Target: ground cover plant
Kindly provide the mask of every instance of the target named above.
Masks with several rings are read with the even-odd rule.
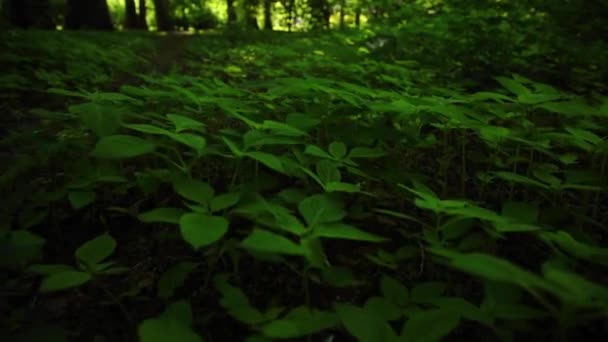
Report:
[[[0,211],[0,336],[7,341],[400,341],[602,341],[608,336],[608,161],[605,51],[594,17],[571,37],[554,20],[561,17],[531,0],[495,6],[458,1],[377,2],[337,3],[335,16],[323,17],[326,1],[274,3],[275,19],[294,31],[300,21],[312,32],[254,31],[251,19],[267,2],[245,2],[232,10],[224,29],[199,34],[135,32],[17,30],[23,23],[8,14],[9,27],[0,33],[1,95],[0,159],[2,204]],[[169,1],[164,19],[161,0],[149,9],[159,30],[199,29],[194,13],[213,13],[200,2]],[[141,28],[142,8],[134,12],[120,13],[126,28]],[[588,55],[564,47],[590,41]],[[464,10],[476,31],[465,34],[452,29],[468,25]],[[539,26],[548,29],[546,39],[533,44]],[[13,1],[4,1],[5,12],[16,14]],[[334,22],[341,30],[327,30]]]

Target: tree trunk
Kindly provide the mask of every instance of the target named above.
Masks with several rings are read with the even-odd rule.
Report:
[[[264,0],[264,29],[272,31],[273,30],[272,17],[272,1],[270,0]]]
[[[346,0],[340,0],[340,5],[339,22],[340,28],[342,31],[345,27],[345,18],[346,4]]]
[[[139,11],[137,27],[143,30],[148,30],[147,19],[147,11],[146,0],[139,0]]]
[[[311,10],[312,21],[312,25],[313,29],[329,28],[329,21],[331,14],[331,10],[327,0],[309,0],[309,6]]]
[[[258,0],[243,0],[245,1],[244,5],[245,13],[245,24],[246,28],[258,30],[259,28],[257,21],[257,9],[259,4]]]
[[[173,29],[169,12],[169,8],[167,0],[154,0],[155,10],[155,14],[157,23],[157,27],[159,31],[169,31]]]
[[[360,28],[360,22],[361,12],[361,8],[359,7],[356,8],[355,19],[355,24],[357,28]]]
[[[9,0],[3,5],[8,20],[11,25],[23,28],[54,29],[55,27],[51,14],[51,8],[49,0]]]
[[[236,24],[237,20],[237,16],[236,11],[234,4],[234,0],[226,0],[227,8],[227,17],[228,25],[232,25]]]
[[[124,25],[125,29],[133,29],[138,28],[138,19],[139,19],[136,11],[135,2],[134,0],[125,0],[125,20]]]
[[[65,18],[65,25],[66,29],[75,30],[79,29],[100,30],[112,30],[113,26],[106,0],[67,0],[67,12]]]
[[[286,0],[287,4],[283,3],[284,6],[287,10],[287,20],[288,32],[291,32],[292,30],[294,20],[295,0]]]

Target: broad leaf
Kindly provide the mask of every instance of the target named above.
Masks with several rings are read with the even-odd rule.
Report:
[[[213,198],[214,194],[214,190],[208,183],[198,180],[180,176],[173,179],[173,187],[176,192],[183,197],[189,200],[196,202],[200,204],[206,204],[210,203]]]
[[[361,342],[389,342],[396,341],[396,337],[394,332],[388,323],[373,313],[362,308],[349,304],[335,304],[334,307],[344,326],[349,333]]]
[[[405,322],[401,336],[401,340],[411,342],[439,342],[458,326],[460,321],[460,315],[456,312],[452,310],[437,309],[433,310],[428,310],[411,315],[409,319]]]
[[[153,223],[160,222],[167,223],[178,224],[181,216],[187,212],[181,208],[161,207],[163,208],[158,208],[142,213],[137,216],[140,221],[146,223]]]
[[[68,194],[68,198],[72,207],[77,210],[87,206],[95,201],[96,195],[95,191],[72,191]]]
[[[341,142],[337,142],[333,141],[329,146],[329,151],[332,156],[337,159],[341,159],[345,157],[347,152],[347,148],[345,144]]]
[[[298,206],[299,211],[306,221],[309,227],[319,224],[339,221],[345,217],[346,213],[342,208],[342,204],[326,195],[317,194],[304,199]]]
[[[294,255],[304,255],[305,251],[303,247],[283,236],[264,230],[258,229],[254,229],[252,233],[245,239],[241,243],[242,247],[253,251],[271,253]]]
[[[89,273],[72,270],[52,274],[43,279],[40,288],[40,292],[50,292],[62,290],[80,286],[88,282],[92,277]]]
[[[285,169],[280,159],[275,155],[263,152],[248,152],[246,155],[249,157],[258,161],[270,168],[280,173],[285,173]]]
[[[383,237],[366,232],[355,227],[344,223],[324,223],[318,225],[313,228],[313,236],[317,237],[337,239],[342,239],[362,241],[373,242],[382,242],[387,240]]]
[[[164,300],[168,300],[173,294],[176,289],[181,286],[188,276],[197,266],[197,264],[192,262],[180,262],[167,270],[163,273],[158,282],[158,296]]]
[[[199,213],[189,213],[184,215],[180,219],[180,230],[183,238],[187,242],[195,249],[207,246],[221,239],[228,231],[229,222],[224,217],[207,215]]]
[[[152,152],[156,149],[154,144],[138,137],[127,135],[113,135],[111,136],[102,137],[97,143],[94,149],[91,153],[92,156],[105,159],[121,159],[134,157],[144,155]]]
[[[167,114],[166,116],[173,124],[175,128],[175,133],[179,133],[183,131],[191,129],[194,130],[199,130],[205,127],[203,123],[188,117],[180,115],[172,114]]]
[[[112,254],[116,247],[116,242],[110,235],[106,233],[82,244],[75,252],[75,256],[78,261],[90,266],[97,264],[104,260]]]

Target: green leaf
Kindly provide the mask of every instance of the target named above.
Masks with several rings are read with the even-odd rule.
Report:
[[[381,290],[384,296],[389,302],[393,304],[401,307],[406,306],[409,302],[409,289],[393,278],[384,275],[381,279]]]
[[[245,154],[245,155],[260,162],[270,168],[278,172],[282,173],[286,172],[282,162],[277,156],[268,153],[262,152],[249,152]]]
[[[555,232],[545,232],[541,233],[541,238],[555,244],[572,256],[592,262],[608,266],[608,248],[603,248],[589,245],[578,241],[566,231],[557,231]]]
[[[301,337],[316,333],[334,327],[338,324],[339,320],[335,314],[330,312],[326,312],[304,306],[299,306],[290,311],[283,319],[276,320],[264,325],[261,330],[265,336],[273,338],[294,338]]]
[[[189,213],[184,215],[180,219],[180,230],[183,238],[187,242],[195,249],[207,246],[219,240],[227,233],[230,222],[223,217],[207,215],[198,213]]]
[[[123,126],[130,129],[143,133],[159,135],[168,135],[171,133],[170,132],[163,128],[156,126],[148,124],[124,124]]]
[[[305,199],[298,205],[299,212],[306,221],[309,227],[319,224],[340,221],[346,216],[346,212],[341,208],[343,208],[342,204],[326,195],[322,194],[316,194]]]
[[[350,269],[346,267],[336,266],[333,266],[322,269],[322,274],[323,280],[330,285],[336,287],[347,287],[356,285],[358,282],[353,273]]]
[[[526,288],[536,288],[547,289],[549,288],[542,278],[508,261],[489,255],[478,253],[461,254],[437,248],[428,248],[432,252],[447,257],[450,261],[451,266],[469,273],[475,275],[491,280],[513,284]]]
[[[174,292],[178,287],[182,286],[184,282],[192,271],[197,267],[197,263],[187,262],[181,262],[176,264],[164,272],[160,278],[158,282],[158,296],[164,300],[168,300],[172,296]]]
[[[229,148],[233,154],[237,157],[241,157],[245,155],[245,153],[238,147],[236,143],[225,137],[221,137],[224,142]]]
[[[223,210],[232,207],[238,203],[241,197],[241,193],[226,193],[217,196],[213,198],[211,202],[210,207],[211,212],[215,212]]]
[[[264,315],[258,310],[256,308],[252,307],[247,297],[240,288],[235,287],[228,283],[227,276],[222,274],[214,277],[214,285],[222,293],[222,298],[220,301],[220,305],[226,309],[227,309],[228,313],[236,319],[249,325],[254,325],[263,322],[265,319]]]
[[[208,183],[182,176],[178,176],[173,179],[173,187],[176,192],[183,197],[187,199],[204,205],[209,203],[212,201],[214,194],[214,190]]]
[[[345,144],[341,142],[339,142],[333,141],[329,146],[329,152],[333,157],[337,159],[341,159],[346,156],[347,150],[347,148]]]
[[[509,201],[504,203],[503,203],[501,215],[515,220],[519,222],[531,224],[536,223],[538,218],[539,212],[538,206],[533,204],[522,202],[515,202]]]
[[[562,114],[566,116],[578,117],[591,115],[596,113],[598,111],[596,109],[586,104],[582,100],[578,99],[577,100],[565,101],[548,102],[538,105],[538,107],[542,108],[555,113]]]
[[[166,117],[171,121],[175,128],[175,133],[179,133],[183,131],[192,129],[193,130],[199,130],[205,127],[203,123],[188,117],[180,115],[172,114],[167,114]]]
[[[378,158],[386,155],[387,154],[383,151],[379,149],[364,147],[356,147],[352,149],[351,150],[348,156],[350,158]]]
[[[551,188],[545,184],[532,179],[531,178],[514,173],[505,171],[496,171],[491,173],[507,181],[534,186],[549,190]]]
[[[345,183],[341,182],[335,182],[334,181],[326,183],[324,188],[326,192],[337,192],[356,193],[361,192],[360,186],[356,184]]]
[[[405,322],[401,336],[401,340],[411,342],[439,342],[458,326],[460,321],[460,317],[458,313],[451,310],[437,309],[433,310],[428,310],[411,315],[409,319]]]
[[[24,229],[5,232],[0,227],[0,248],[3,250],[0,253],[0,267],[5,266],[9,268],[16,266],[24,267],[32,261],[40,257],[43,251],[43,247],[46,241],[44,238],[29,231]]]
[[[480,322],[488,325],[492,325],[492,320],[485,312],[475,305],[469,302],[462,298],[458,297],[442,297],[429,300],[428,303],[435,305],[441,309],[448,310],[458,313],[462,317],[474,321]]]
[[[104,260],[111,255],[112,255],[116,247],[116,241],[107,233],[99,236],[82,244],[75,252],[75,256],[78,261],[90,266],[97,264]]]
[[[274,217],[279,227],[280,228],[286,231],[294,234],[300,236],[304,235],[308,230],[301,222],[298,218],[288,213],[290,212],[276,210],[276,208],[269,208]]]
[[[563,301],[577,305],[595,307],[601,310],[608,306],[608,287],[591,282],[574,272],[569,270],[554,262],[548,261],[543,266],[543,274],[546,280],[560,287],[553,291],[564,300]]]
[[[495,79],[505,88],[514,94],[518,96],[522,96],[531,92],[529,89],[519,82],[513,79],[511,79],[504,77],[496,77]]]
[[[384,297],[378,297],[374,296],[367,299],[367,300],[364,306],[364,309],[374,315],[377,316],[386,321],[393,321],[398,319],[403,316],[404,310],[396,305],[395,303]]]
[[[189,325],[173,317],[159,317],[161,318],[148,319],[144,321],[139,325],[138,330],[139,342],[164,342],[169,341],[192,342],[201,342],[204,340],[194,332],[189,326]]]
[[[84,126],[90,129],[99,137],[109,136],[115,133],[119,129],[121,122],[121,116],[119,110],[118,112],[114,106],[103,106],[97,103],[90,102],[71,106],[70,105],[69,111],[78,115]]]
[[[94,149],[91,153],[92,156],[104,159],[121,159],[134,157],[144,155],[153,152],[155,149],[155,145],[143,139],[134,136],[126,135],[111,135],[113,136],[102,137],[97,143]]]
[[[288,136],[298,137],[302,136],[307,135],[307,133],[295,127],[293,127],[288,124],[283,123],[270,120],[265,120],[262,125],[262,128],[265,129],[271,130],[274,134]]]
[[[68,194],[68,198],[72,207],[77,210],[87,206],[95,201],[96,195],[95,191],[72,191]]]
[[[287,115],[286,119],[286,123],[291,126],[296,127],[303,131],[308,131],[318,125],[321,121],[308,115],[295,113],[292,113]]]
[[[333,157],[319,147],[312,145],[307,145],[304,152],[307,154],[315,156],[326,159],[333,159]]]
[[[187,212],[180,208],[162,207],[160,208],[156,208],[146,212],[142,213],[137,216],[140,221],[146,223],[153,223],[160,222],[167,223],[178,224],[181,216]]]
[[[72,270],[52,274],[45,278],[43,280],[40,287],[40,292],[53,292],[80,286],[88,282],[92,277],[89,273]]]
[[[320,180],[325,184],[332,182],[339,182],[341,179],[341,174],[336,164],[329,160],[324,159],[316,163],[316,172]]]
[[[169,136],[176,141],[190,147],[200,154],[202,153],[206,146],[206,140],[204,137],[190,133],[178,133],[176,134],[170,134]]]
[[[362,308],[349,304],[334,304],[335,310],[347,331],[361,342],[391,342],[397,340],[394,332],[388,323],[373,313]]]
[[[241,243],[242,247],[253,251],[271,253],[294,255],[304,255],[305,251],[302,246],[294,242],[283,236],[264,230],[258,229],[254,229],[252,233],[245,239]]]
[[[441,282],[424,282],[413,287],[411,291],[411,298],[413,302],[418,303],[425,303],[431,300],[433,300],[441,296],[445,291],[447,287],[445,283]]]
[[[387,240],[383,237],[366,232],[355,227],[344,223],[324,223],[318,225],[313,228],[313,236],[318,237],[337,239],[342,239],[372,242],[382,242]]]
[[[533,105],[551,101],[559,100],[562,95],[558,94],[526,93],[524,94],[520,94],[517,98],[520,103],[524,104]]]

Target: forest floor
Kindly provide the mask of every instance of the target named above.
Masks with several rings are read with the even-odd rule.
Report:
[[[359,35],[182,35],[16,32],[2,33],[0,61],[8,72],[0,76],[2,121],[0,190],[5,194],[0,211],[1,250],[0,337],[7,341],[276,341],[454,341],[573,340],[600,341],[608,335],[608,215],[607,97],[591,93],[582,96],[518,75],[496,75],[488,81],[458,80],[442,71],[447,67],[426,63],[424,54],[399,57],[375,49]]]

